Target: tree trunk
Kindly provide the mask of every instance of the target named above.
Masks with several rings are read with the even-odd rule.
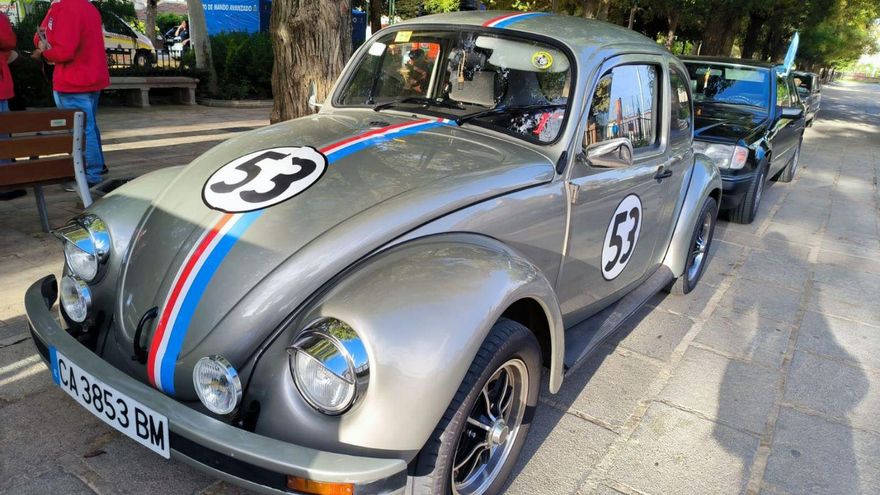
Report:
[[[702,54],[712,56],[730,56],[734,40],[740,26],[743,15],[739,6],[714,3],[705,22],[703,38]]]
[[[311,113],[307,103],[310,86],[315,85],[319,102],[326,97],[351,54],[352,49],[351,30],[351,9],[350,0],[330,2],[317,2],[313,0],[274,0],[271,16],[270,29],[274,52],[274,66],[272,76],[272,86],[274,97],[274,105],[271,116],[272,123],[299,117]]]
[[[156,32],[157,0],[148,0],[145,9],[145,34],[153,44],[157,50],[162,47],[158,47]]]
[[[627,28],[631,30],[633,29],[634,24],[635,16],[639,8],[637,3],[634,3],[631,7],[628,19]]]
[[[667,49],[671,51],[674,43],[675,34],[679,21],[680,13],[671,13],[667,15],[668,27],[667,35],[665,45]]]
[[[206,19],[202,2],[201,0],[187,0],[187,5],[189,20],[190,42],[191,49],[194,51],[197,68],[207,71],[208,75],[207,87],[208,91],[213,94],[217,92],[217,80],[216,71],[213,64],[211,52],[210,42],[207,31]]]
[[[610,9],[610,0],[600,0],[599,10],[597,11],[596,17],[598,20],[607,21]]]
[[[754,54],[758,47],[758,43],[762,28],[767,19],[766,14],[760,11],[755,10],[750,13],[749,24],[743,40],[742,51],[742,58],[747,59],[753,58]]]
[[[598,10],[600,0],[584,0],[583,5],[584,3],[584,8],[583,17],[591,19],[595,18]]]
[[[371,31],[374,34],[382,28],[381,23],[381,19],[383,11],[383,0],[370,0],[369,5],[369,19],[370,23]]]

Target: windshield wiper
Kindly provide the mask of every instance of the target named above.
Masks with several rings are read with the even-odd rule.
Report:
[[[468,121],[488,116],[514,112],[526,112],[551,108],[565,108],[568,103],[561,103],[555,104],[548,103],[544,104],[540,104],[519,106],[512,106],[498,107],[475,112],[458,117],[455,121],[459,126]]]
[[[373,111],[379,111],[401,104],[411,103],[420,104],[427,106],[437,106],[446,108],[463,109],[460,105],[448,100],[441,100],[424,97],[414,96],[392,100],[384,103],[378,104],[373,107]]]

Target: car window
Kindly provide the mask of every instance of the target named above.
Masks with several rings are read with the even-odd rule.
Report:
[[[691,138],[693,117],[692,114],[692,109],[687,78],[676,70],[670,70],[671,103],[670,112],[671,116],[670,123],[670,141],[673,146],[689,140]]]
[[[654,65],[626,65],[616,67],[602,77],[596,87],[588,115],[586,144],[592,144],[615,138],[630,138],[634,151],[645,150],[657,144],[658,69]]]
[[[337,92],[334,103],[340,106],[376,106],[456,119],[471,124],[487,127],[539,143],[552,143],[560,136],[568,113],[569,89],[572,85],[572,63],[565,51],[552,44],[510,34],[487,33],[475,30],[447,30],[426,28],[403,31],[392,31],[372,41],[361,54],[350,77]]]
[[[685,61],[689,73],[693,98],[695,103],[712,102],[735,105],[744,105],[768,109],[771,101],[769,93],[770,82],[768,78],[769,74],[768,70],[741,66],[726,65],[720,63],[697,61]]]
[[[777,105],[783,107],[792,107],[792,99],[790,89],[787,78],[778,75],[777,80]]]

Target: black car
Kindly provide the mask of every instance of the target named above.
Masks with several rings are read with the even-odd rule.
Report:
[[[821,85],[817,74],[810,72],[792,72],[798,94],[805,108],[805,117],[807,128],[812,126],[820,108],[821,102]]]
[[[695,106],[695,136],[694,149],[715,159],[722,173],[723,189],[721,208],[729,211],[731,220],[741,223],[752,223],[757,212],[766,181],[771,177],[783,182],[791,181],[796,171],[803,133],[805,128],[804,108],[799,98],[792,75],[783,73],[776,65],[760,61],[710,57],[684,57],[683,60],[689,71]]]

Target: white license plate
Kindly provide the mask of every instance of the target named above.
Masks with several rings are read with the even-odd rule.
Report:
[[[170,458],[168,421],[166,417],[117,391],[83,370],[56,349],[51,348],[50,352],[53,377],[59,386],[82,406],[111,426],[143,445],[166,458]]]

